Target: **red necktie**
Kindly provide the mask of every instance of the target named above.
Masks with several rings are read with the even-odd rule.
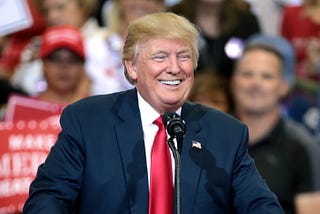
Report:
[[[163,125],[161,116],[154,121],[154,122],[159,128],[156,134],[152,148],[151,155],[150,183],[149,208],[149,214],[173,214],[173,196],[174,194],[173,185],[172,168],[171,157],[167,140],[166,131],[164,125]]]

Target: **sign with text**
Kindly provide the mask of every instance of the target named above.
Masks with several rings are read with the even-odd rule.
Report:
[[[0,122],[0,137],[1,141],[0,146],[0,213],[17,213],[21,211],[29,193],[29,187],[36,174],[39,165],[43,163],[53,145],[56,141],[58,134],[61,129],[58,121],[59,115],[42,120],[23,120],[11,122]]]

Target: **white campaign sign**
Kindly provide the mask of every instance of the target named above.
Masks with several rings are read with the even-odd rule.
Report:
[[[9,34],[26,28],[30,26],[31,26],[33,20],[27,4],[26,0],[0,0],[0,36],[8,35]]]

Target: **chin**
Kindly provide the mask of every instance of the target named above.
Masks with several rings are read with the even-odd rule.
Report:
[[[177,98],[173,99],[167,99],[163,100],[166,105],[169,106],[176,107],[174,106],[179,106],[181,102],[181,99],[175,99]]]

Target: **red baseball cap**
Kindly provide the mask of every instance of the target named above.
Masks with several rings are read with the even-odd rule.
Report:
[[[70,50],[79,56],[83,59],[85,59],[85,55],[82,35],[79,29],[74,27],[68,26],[63,26],[65,25],[61,26],[57,26],[48,28],[43,34],[42,36],[40,53],[40,57],[43,58],[47,57],[50,54],[56,50],[62,48],[66,48]]]

